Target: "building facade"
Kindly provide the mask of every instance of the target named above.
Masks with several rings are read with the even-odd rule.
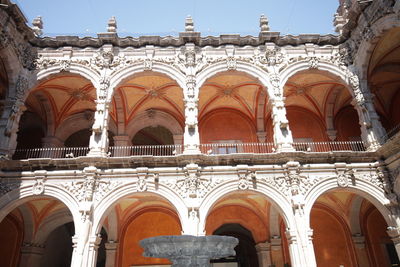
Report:
[[[221,260],[220,266],[300,267],[331,266],[356,267],[399,266],[400,242],[399,172],[400,154],[400,7],[400,0],[341,0],[334,19],[337,35],[308,34],[293,36],[271,31],[266,17],[260,17],[260,36],[223,35],[203,37],[195,28],[191,17],[185,20],[185,30],[176,37],[166,36],[118,37],[116,19],[111,17],[106,31],[95,38],[70,36],[41,37],[42,21],[38,17],[29,28],[19,8],[8,0],[1,0],[0,13],[0,155],[0,253],[3,266],[150,266],[169,265],[164,259],[143,258],[138,243],[143,238],[160,235],[230,235],[240,238],[237,256]]]

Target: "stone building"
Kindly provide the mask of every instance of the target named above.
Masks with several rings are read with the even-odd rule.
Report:
[[[400,0],[341,0],[334,21],[337,35],[304,34],[293,36],[271,31],[266,17],[260,17],[260,32],[258,36],[221,35],[204,37],[196,31],[191,17],[186,19],[185,28],[177,37],[166,36],[118,37],[116,20],[111,18],[106,32],[98,34],[96,38],[71,36],[41,37],[42,19],[36,18],[31,29],[19,8],[8,0],[0,0],[0,167],[0,257],[2,266],[156,266],[168,264],[164,259],[142,258],[138,240],[159,235],[230,235],[240,238],[237,256],[221,260],[219,266],[366,267],[399,266],[400,240],[399,174],[400,158],[400,38]]]

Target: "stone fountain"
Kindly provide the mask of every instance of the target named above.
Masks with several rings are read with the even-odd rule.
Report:
[[[210,259],[216,259],[235,255],[235,247],[238,243],[238,239],[228,236],[198,236],[182,235],[180,236],[161,236],[144,239],[140,241],[140,245],[144,248],[143,256],[147,257],[168,258],[172,263],[173,267],[210,267]]]

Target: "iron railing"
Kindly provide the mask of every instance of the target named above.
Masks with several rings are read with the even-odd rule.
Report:
[[[328,142],[295,142],[294,141],[293,146],[296,151],[313,152],[317,152],[350,151],[364,151],[367,149],[362,141],[330,141]]]
[[[200,144],[200,150],[203,154],[214,155],[226,154],[243,153],[255,153],[259,154],[266,153],[270,153],[274,152],[274,143],[210,143],[208,144]]]
[[[274,143],[210,143],[208,144],[200,144],[199,148],[202,154],[211,155],[220,155],[246,153],[262,154],[275,153],[275,147]],[[184,149],[184,145],[140,145],[136,146],[115,146],[109,147],[108,154],[111,157],[146,156],[175,156],[183,153]],[[52,148],[16,149],[14,154],[13,159],[42,158],[73,158],[87,155],[89,151],[89,147],[54,147]],[[366,147],[362,141],[331,141],[329,142],[294,142],[293,146],[296,151],[313,152],[348,151],[365,151]]]
[[[136,146],[115,146],[109,147],[109,155],[112,157],[116,157],[137,156],[172,156],[183,153],[183,145],[138,145]]]
[[[50,147],[48,148],[44,148],[22,149],[18,149],[14,151],[13,159],[17,159],[38,158],[71,158],[83,156],[87,155],[89,151],[89,147]]]

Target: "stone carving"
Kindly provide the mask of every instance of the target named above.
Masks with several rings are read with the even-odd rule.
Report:
[[[44,193],[45,187],[44,180],[42,179],[37,179],[32,188],[32,193],[35,195],[40,195]]]
[[[99,52],[95,54],[91,60],[91,64],[99,68],[100,69],[108,68],[109,69],[116,66],[120,63],[119,60],[114,60],[114,55],[112,51],[108,51],[100,50]]]
[[[138,178],[136,190],[139,192],[142,192],[147,191],[147,185],[148,169],[146,168],[138,168],[137,171],[138,172],[137,174]]]
[[[238,189],[242,190],[246,190],[250,188],[251,187],[255,187],[256,181],[256,176],[255,172],[251,172],[245,167],[238,166],[238,168],[237,173],[239,178],[238,183]]]
[[[188,97],[190,98],[194,98],[195,96],[195,92],[196,80],[194,75],[187,75],[186,78],[187,94]]]
[[[0,37],[0,50],[6,47],[10,44],[10,37],[8,33],[6,32],[5,28],[1,30]]]
[[[278,65],[284,62],[284,56],[282,52],[281,53],[281,48],[277,47],[273,47],[275,48],[267,48],[265,53],[265,57],[260,59],[261,63],[266,64],[269,66],[273,66]]]
[[[193,100],[188,100],[190,101],[185,101],[185,124],[190,128],[194,128],[197,126],[198,122],[197,116],[198,111],[197,106],[197,101]]]
[[[15,181],[8,181],[10,180],[5,181],[2,179],[0,179],[0,196],[2,196],[15,189],[19,187],[20,183],[14,180]]]
[[[24,101],[25,95],[28,89],[28,79],[21,75],[19,75],[17,81],[16,80],[14,103],[11,109],[8,121],[4,131],[4,135],[7,136],[11,136],[11,134],[16,127],[17,127],[16,123],[17,117],[18,119],[19,114],[25,110],[24,105]]]
[[[144,66],[144,70],[146,70],[151,71],[153,67],[153,60],[148,58],[143,61]]]
[[[60,72],[66,72],[70,70],[71,62],[71,60],[61,60],[60,63]]]
[[[280,97],[282,96],[281,92],[280,83],[280,78],[279,74],[272,74],[269,76],[270,82],[273,88],[274,94],[276,97]]]
[[[220,179],[212,179],[202,178],[200,174],[200,168],[195,164],[190,164],[185,168],[186,178],[178,178],[175,182],[165,181],[161,180],[160,182],[164,184],[170,188],[184,198],[202,198],[210,191],[215,187],[223,181]]]
[[[229,70],[236,70],[237,66],[236,59],[232,56],[228,56],[226,60],[227,68]]]
[[[308,59],[308,63],[309,69],[316,69],[318,68],[319,60],[317,57],[311,57]]]
[[[110,78],[106,76],[102,76],[100,79],[99,84],[100,82],[99,90],[99,94],[98,98],[102,100],[105,100],[107,98],[109,86],[110,84]]]
[[[24,43],[17,44],[19,45],[14,44],[17,50],[17,54],[20,61],[23,67],[29,70],[34,70],[36,66],[35,67],[35,63],[37,58],[37,53],[36,49],[31,46],[30,44]]]
[[[347,187],[355,180],[354,171],[354,170],[348,168],[345,163],[335,163],[336,175],[337,179],[337,183],[339,187]]]

